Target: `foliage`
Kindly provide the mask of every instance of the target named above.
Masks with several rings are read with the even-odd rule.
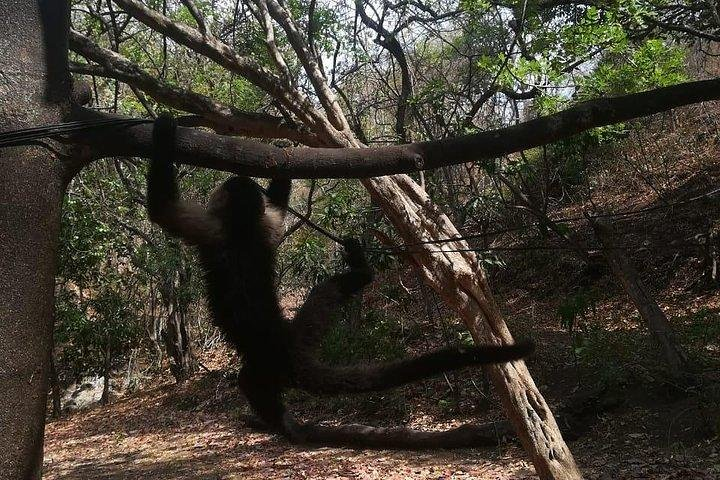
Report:
[[[70,369],[73,380],[86,375],[101,375],[110,357],[124,352],[136,345],[143,330],[139,321],[136,299],[129,295],[134,281],[130,264],[132,245],[123,234],[108,217],[100,218],[89,204],[74,195],[70,195],[65,200],[62,222],[56,302],[56,343],[60,346],[61,358],[60,364]],[[105,192],[110,193],[113,183],[96,176]],[[85,180],[91,179],[98,172],[91,169],[83,176]],[[122,208],[117,208],[118,214],[128,213]]]
[[[458,2],[388,2],[363,6],[402,44],[413,83],[406,122],[411,140],[436,139],[489,128],[500,127],[559,110],[588,99],[633,92],[676,83],[686,79],[686,48],[677,32],[647,28],[651,19],[661,19],[667,2],[660,0],[611,1],[603,3],[465,0]],[[171,293],[185,307],[202,302],[200,271],[191,253],[147,223],[142,202],[144,167],[137,162],[122,162],[125,179],[110,167],[87,171],[71,186],[65,209],[58,281],[59,326],[68,345],[84,345],[81,335],[92,339],[93,348],[101,346],[102,334],[86,334],[85,325],[106,314],[131,328],[162,312],[148,308],[157,296],[158,284],[183,276]],[[547,205],[565,201],[587,180],[588,154],[627,136],[626,124],[594,130],[525,154],[486,162],[483,166],[461,166],[425,173],[426,191],[462,227],[471,232],[489,230],[488,225],[517,221],[518,213],[508,209],[507,189],[497,185],[496,175],[538,186]],[[355,2],[313,2],[294,0],[285,3],[305,35],[312,29],[312,41],[324,72],[341,93],[341,105],[371,144],[397,142],[394,126],[400,86],[399,64],[382,45],[388,39],[360,25]],[[197,93],[226,108],[277,115],[304,128],[315,128],[282,109],[249,81],[133,20],[110,11],[104,3],[75,0],[73,27],[104,47],[114,49],[167,86]],[[371,243],[370,230],[392,231],[356,180],[318,181],[311,200],[306,199],[310,183],[297,181],[293,206],[303,213],[310,204],[312,220],[340,236],[359,236]],[[307,227],[302,227],[283,242],[278,262],[283,286],[289,290],[305,289],[343,268],[340,247]],[[214,35],[241,55],[248,55],[270,71],[278,72],[265,44],[265,31],[247,3],[194,1]],[[369,311],[367,321],[354,328],[341,322],[328,341],[329,356],[339,361],[344,354],[382,356],[376,347],[395,352],[396,345],[383,343],[381,337],[396,334],[392,321]],[[137,116],[173,109],[111,80],[94,77],[95,107]],[[224,175],[212,171],[181,168],[181,188],[187,198],[202,202]],[[291,83],[308,92],[310,82],[281,27],[275,25],[275,42],[288,67]],[[561,305],[564,327],[578,335],[591,302],[580,291]],[[146,2],[175,21],[194,28],[196,22],[183,2]],[[481,256],[484,266],[505,268],[505,258],[498,254]],[[371,256],[374,267],[380,270],[398,261],[395,257]],[[122,340],[116,347],[119,353],[137,340]],[[118,41],[113,37],[113,20],[123,29]],[[367,336],[369,340],[345,338],[346,334]],[[289,226],[298,220],[289,215]]]
[[[381,361],[398,359],[404,355],[404,347],[400,333],[400,327],[397,319],[387,316],[382,310],[368,309],[355,325],[346,320],[336,321],[321,345],[321,358],[333,365],[355,364],[359,361]],[[346,314],[340,318],[347,318]]]

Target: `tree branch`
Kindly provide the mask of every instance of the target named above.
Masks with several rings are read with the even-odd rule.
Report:
[[[320,145],[319,139],[309,132],[287,125],[282,118],[264,114],[243,112],[231,106],[225,105],[192,91],[170,86],[145,72],[132,62],[118,53],[101,47],[76,31],[71,30],[69,36],[71,49],[99,66],[71,64],[71,72],[100,76],[116,79],[141,90],[159,102],[174,108],[199,115],[207,120],[206,124],[223,133],[252,137],[269,138],[285,138],[309,145]]]
[[[317,126],[326,124],[327,119],[316,110],[308,98],[294,90],[288,90],[277,76],[250,57],[238,55],[231,47],[213,36],[204,37],[201,32],[186,25],[174,22],[167,17],[147,7],[137,0],[112,0],[123,8],[127,13],[154,30],[170,38],[176,42],[210,59],[219,65],[245,78],[253,84],[280,102],[289,110],[309,126],[317,129],[319,134],[326,134],[325,129]]]
[[[275,0],[267,0],[266,4],[270,14],[284,30],[288,40],[296,54],[309,78],[318,97],[333,127],[340,132],[350,132],[350,127],[338,102],[329,87],[325,77],[317,62],[315,54],[310,50],[289,11]]]
[[[198,25],[198,29],[203,36],[207,37],[211,35],[204,17],[192,0],[181,0],[183,4],[189,11]]]
[[[319,178],[363,178],[409,172],[493,158],[555,142],[593,128],[617,123],[704,101],[720,99],[720,78],[691,82],[630,95],[588,101],[557,113],[504,128],[436,141],[370,148],[281,148],[251,140],[240,139],[184,128],[178,130],[177,157],[178,162],[248,175],[263,177]],[[73,137],[72,142],[89,145],[95,158],[107,156],[149,156],[152,150],[151,125],[144,124],[105,130],[101,133],[86,133]],[[107,117],[96,112],[80,109],[77,116],[81,118]]]
[[[398,63],[401,73],[401,85],[396,112],[396,117],[395,130],[401,142],[407,142],[406,120],[409,100],[413,93],[413,85],[410,70],[404,50],[396,36],[370,17],[365,10],[364,5],[362,0],[355,0],[356,11],[364,25],[365,25],[377,34],[376,43],[386,49]]]

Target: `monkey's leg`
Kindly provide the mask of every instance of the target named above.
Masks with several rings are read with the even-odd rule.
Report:
[[[285,433],[284,420],[286,412],[285,407],[282,401],[282,387],[270,376],[263,375],[262,372],[256,372],[251,366],[245,365],[241,370],[239,376],[239,384],[240,388],[247,399],[253,412],[267,427],[276,432]]]

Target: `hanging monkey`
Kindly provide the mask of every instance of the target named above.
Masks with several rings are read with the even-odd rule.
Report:
[[[466,366],[507,362],[524,357],[533,350],[532,343],[499,346],[477,346],[464,349],[446,348],[413,358],[382,364],[340,367],[327,366],[318,361],[316,351],[330,325],[333,314],[372,281],[373,274],[356,239],[344,241],[345,255],[349,270],[314,287],[291,322],[284,318],[279,305],[275,282],[276,250],[283,233],[283,224],[292,184],[288,179],[274,179],[264,193],[252,179],[240,176],[232,176],[210,194],[206,208],[184,202],[179,195],[173,164],[175,147],[176,122],[166,114],[156,120],[153,132],[154,152],[148,175],[147,207],[150,219],[169,233],[197,247],[204,271],[207,296],[213,321],[242,358],[239,384],[253,411],[269,428],[297,442],[374,447],[419,448],[446,448],[478,445],[488,441],[474,426],[464,426],[445,432],[421,432],[403,428],[389,429],[354,425],[330,427],[296,421],[286,410],[282,397],[284,390],[294,388],[321,395],[377,391],[387,389]]]

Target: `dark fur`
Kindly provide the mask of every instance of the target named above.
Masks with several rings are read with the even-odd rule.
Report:
[[[505,362],[523,357],[532,351],[532,345],[528,343],[506,346],[484,346],[465,349],[447,348],[415,358],[379,365],[335,368],[319,364],[315,352],[328,328],[333,313],[372,281],[372,273],[357,241],[347,241],[346,248],[349,270],[315,286],[291,323],[282,317],[275,287],[275,252],[282,233],[284,216],[291,188],[290,180],[273,180],[265,195],[250,178],[234,176],[213,192],[206,209],[180,201],[172,163],[176,128],[172,117],[162,116],[155,122],[154,137],[155,150],[148,177],[148,210],[150,218],[171,234],[197,246],[204,269],[208,299],[214,321],[244,360],[240,375],[240,386],[255,413],[270,427],[298,441],[326,442],[374,446],[427,446],[433,434],[422,433],[422,442],[412,442],[412,431],[351,427],[330,428],[297,423],[286,412],[282,399],[283,392],[290,387],[321,394],[334,394],[382,390],[469,365]],[[441,446],[463,446],[447,439],[449,432],[438,432]]]

